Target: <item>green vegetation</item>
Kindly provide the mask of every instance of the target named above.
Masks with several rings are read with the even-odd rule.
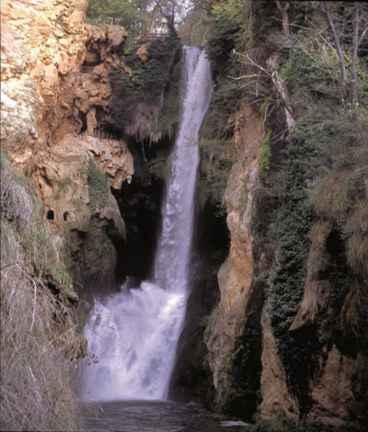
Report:
[[[44,431],[55,430],[76,431],[79,427],[75,401],[71,384],[71,362],[66,357],[66,352],[73,352],[80,342],[75,334],[73,321],[65,308],[61,308],[56,299],[40,279],[36,278],[26,270],[25,263],[18,254],[18,263],[6,266],[2,260],[1,279],[1,349],[0,353],[1,369],[0,389],[1,393],[0,416],[0,429],[5,430],[31,430]]]
[[[180,98],[181,86],[180,88],[181,79],[182,61],[177,61],[177,58],[169,76],[166,77],[168,84],[166,82],[166,86],[162,83],[162,88],[165,88],[163,95],[163,101],[156,125],[152,134],[152,141],[156,141],[163,136],[166,136],[172,139],[179,125],[180,109]],[[178,43],[176,42],[172,47],[173,51],[178,50]]]
[[[282,169],[285,180],[279,197],[281,204],[274,213],[274,223],[271,229],[274,241],[277,245],[276,257],[270,274],[269,289],[269,294],[271,322],[275,335],[278,340],[280,354],[286,368],[291,387],[303,403],[301,409],[306,409],[304,398],[307,393],[307,385],[313,363],[311,357],[317,347],[312,347],[304,337],[290,333],[289,329],[296,314],[297,309],[303,297],[304,285],[306,273],[305,264],[309,248],[308,234],[312,224],[312,206],[306,190],[307,180],[310,175],[308,161],[313,154],[313,149],[309,143],[293,139],[288,145],[285,155],[285,165]]]
[[[252,212],[252,227],[255,281],[257,307],[237,343],[237,351],[230,356],[234,385],[223,408],[229,412],[241,412],[250,418],[257,412],[260,399],[263,294],[289,389],[296,398],[302,419],[307,416],[312,404],[310,383],[317,382],[325,354],[333,346],[356,363],[368,352],[368,324],[367,320],[368,284],[368,103],[367,6],[362,2],[281,2],[266,0],[195,1],[186,19],[175,29],[178,2],[133,0],[90,0],[89,19],[93,22],[118,23],[128,28],[129,40],[122,53],[129,74],[116,69],[110,74],[114,124],[124,124],[126,134],[136,138],[142,145],[173,137],[179,120],[180,61],[181,43],[178,34],[186,41],[206,46],[212,66],[215,91],[201,133],[200,201],[217,205],[221,218],[225,215],[223,200],[229,173],[235,161],[234,138],[238,111],[244,106],[252,106],[262,117],[267,134],[261,144],[259,164],[260,172]],[[1,155],[2,248],[7,260],[1,269],[2,345],[13,348],[1,351],[2,376],[1,427],[25,430],[74,429],[77,425],[65,354],[81,345],[76,336],[67,343],[67,334],[74,334],[71,318],[63,306],[65,298],[74,300],[73,281],[63,259],[57,256],[49,230],[44,227],[42,210],[31,184],[13,172],[6,157]],[[84,249],[80,248],[79,232],[75,232],[75,258],[92,264],[92,278],[99,279],[104,260],[114,254],[113,241],[120,242],[120,236],[110,227],[103,227],[111,239],[106,242],[100,230],[98,216],[90,221],[89,231],[82,232]],[[295,331],[291,329],[304,294],[306,279],[311,274],[315,283],[323,282],[326,289],[324,304],[316,306],[316,317],[302,323]],[[88,169],[89,198],[93,212],[106,205],[110,195],[108,179],[91,160]],[[257,432],[311,432],[324,430],[318,426],[294,425],[278,418],[272,423],[254,425],[248,429]],[[164,177],[164,164],[156,161],[149,167],[150,173]],[[352,380],[365,382],[366,369],[356,367]],[[352,392],[364,402],[367,391],[354,384]],[[163,29],[164,20],[169,30],[159,37],[152,37],[151,31]],[[57,192],[62,195],[68,187],[67,179]],[[295,122],[287,122],[285,107]],[[143,46],[145,53],[141,58],[136,51]]]
[[[182,1],[172,0],[89,0],[88,19],[94,23],[99,23],[118,24],[123,26],[128,30],[129,36],[128,45],[131,45],[131,41],[144,35],[149,34],[165,33],[176,34],[176,26],[182,21],[185,8]]]
[[[26,261],[28,269],[41,280],[53,283],[58,291],[67,298],[75,299],[76,295],[74,291],[72,280],[68,270],[65,266],[64,257],[58,257],[52,243],[53,239],[44,222],[44,209],[41,203],[35,194],[34,189],[30,181],[23,176],[14,172],[4,154],[2,155],[1,162],[1,202],[2,220],[11,226],[18,232],[21,238],[19,242],[26,252]],[[17,264],[15,256],[13,264]]]
[[[206,25],[205,38],[214,73],[215,92],[202,134],[201,149],[202,154],[201,181],[206,194],[221,204],[228,171],[217,161],[231,160],[234,131],[234,116],[241,104],[253,106],[262,115],[267,135],[261,145],[260,164],[261,176],[255,200],[253,231],[256,241],[256,260],[265,260],[267,264],[256,277],[267,281],[266,298],[280,355],[287,374],[289,388],[297,398],[303,416],[310,410],[309,384],[319,373],[321,350],[336,344],[341,352],[352,357],[366,350],[368,340],[364,312],[367,303],[368,215],[367,169],[368,165],[366,138],[368,134],[367,89],[368,76],[366,42],[354,40],[354,34],[362,35],[367,22],[367,8],[363,3],[331,2],[322,5],[317,2],[229,1],[213,2],[200,17]],[[326,309],[320,310],[315,323],[309,322],[295,332],[290,329],[303,296],[307,272],[330,284]],[[311,268],[313,261],[308,262],[314,239],[310,232],[319,224],[329,223],[330,233],[321,241],[320,270]],[[242,380],[240,369],[249,374],[249,353],[243,351],[233,372],[238,383]],[[286,123],[285,105],[296,121],[292,128]],[[339,56],[339,43],[344,57]],[[357,16],[361,21],[357,27]]]
[[[223,201],[227,180],[232,164],[231,160],[226,154],[227,149],[229,148],[231,144],[230,140],[210,139],[203,137],[200,142],[200,150],[201,154],[200,171],[199,198],[201,204],[203,207],[208,199],[217,206],[219,215],[223,215],[225,210]]]
[[[113,90],[114,120],[117,124],[125,124],[129,135],[133,136],[142,141],[146,139],[152,142],[156,142],[163,136],[172,136],[179,120],[179,100],[178,96],[181,70],[180,65],[181,43],[173,34],[143,41],[139,45],[135,44],[130,53],[125,56],[124,60],[132,73],[128,74],[117,71],[112,72],[111,79]],[[137,54],[137,50],[143,46],[147,53],[147,61],[142,61]]]
[[[1,207],[2,211],[1,230],[1,285],[0,289],[1,303],[1,314],[0,387],[1,398],[0,409],[0,429],[5,430],[64,430],[75,431],[79,428],[76,404],[71,385],[71,359],[81,355],[81,338],[76,334],[74,324],[69,309],[65,307],[68,299],[76,299],[70,275],[52,247],[52,237],[45,226],[43,209],[33,190],[32,184],[21,175],[15,173],[4,155],[1,156]]]
[[[88,169],[88,181],[89,191],[90,205],[93,211],[95,211],[99,208],[104,206],[108,197],[109,189],[108,181],[105,174],[102,172],[92,160],[90,159]]]
[[[134,34],[134,36],[142,32],[144,25],[144,20],[143,7],[145,2],[141,0],[107,0],[103,1],[99,0],[89,0],[88,16],[89,20],[94,23],[115,23],[123,26],[130,32]]]
[[[342,428],[336,428],[331,426],[312,424],[301,424],[297,425],[288,421],[287,419],[283,418],[277,418],[272,421],[262,422],[247,429],[243,432],[358,432],[356,428],[347,426],[345,426]]]
[[[270,140],[271,135],[271,131],[268,131],[261,144],[260,159],[259,166],[260,164],[261,174],[264,174],[268,172],[270,168],[271,153]]]

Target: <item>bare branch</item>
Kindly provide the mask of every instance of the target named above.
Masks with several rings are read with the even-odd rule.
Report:
[[[360,15],[360,5],[357,3],[354,8],[353,29],[353,42],[352,65],[352,104],[354,109],[358,103],[358,80],[357,67],[358,59],[359,37]]]
[[[281,13],[282,19],[282,26],[284,34],[288,39],[290,36],[289,17],[287,12],[290,6],[289,2],[285,2],[285,1],[281,3],[279,0],[276,0],[276,3],[277,7]]]
[[[347,76],[343,50],[341,44],[340,40],[340,36],[338,35],[336,27],[331,15],[329,7],[328,2],[324,1],[321,2],[322,10],[324,13],[328,24],[332,32],[334,39],[339,60],[341,75],[341,84],[340,82],[341,90],[341,95],[343,101],[345,99],[346,87]]]
[[[358,45],[362,45],[361,44],[368,31],[368,25],[363,31],[359,38]]]
[[[264,68],[255,62],[249,55],[250,54],[246,54],[246,58],[250,61],[252,65],[256,67],[262,71],[267,75],[272,78],[272,74],[270,73]]]
[[[253,74],[251,75],[242,75],[238,77],[235,77],[229,76],[227,77],[233,80],[240,80],[252,78],[256,78],[257,76],[257,74]]]

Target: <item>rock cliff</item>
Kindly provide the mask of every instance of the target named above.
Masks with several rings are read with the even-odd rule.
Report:
[[[85,17],[88,2],[84,0],[75,0],[68,2],[56,0],[26,2],[20,1],[5,1],[2,7],[2,27],[4,36],[1,43],[2,63],[1,107],[2,111],[1,136],[4,151],[15,170],[32,179],[35,190],[44,207],[44,223],[48,225],[49,236],[59,238],[57,243],[77,283],[96,283],[101,280],[113,282],[117,256],[116,245],[124,239],[124,224],[116,202],[110,191],[110,187],[119,189],[124,181],[131,178],[134,172],[133,160],[125,142],[102,137],[97,131],[99,119],[106,115],[112,92],[108,77],[112,69],[126,71],[118,53],[127,36],[125,30],[117,26],[94,26],[86,24]],[[102,263],[98,272],[94,267],[96,261]]]
[[[229,255],[218,271],[219,302],[209,317],[204,339],[207,347],[207,358],[214,388],[213,403],[219,410],[239,415],[248,420],[266,421],[269,425],[281,418],[288,422],[320,424],[338,430],[360,430],[365,421],[368,397],[366,390],[368,364],[366,326],[367,296],[366,225],[361,218],[367,212],[366,160],[363,133],[368,124],[357,115],[353,121],[342,107],[335,112],[336,96],[327,96],[335,84],[316,67],[322,54],[314,52],[314,66],[309,65],[304,49],[313,37],[306,32],[292,49],[283,40],[277,29],[267,21],[272,14],[277,15],[277,2],[253,2],[252,29],[254,38],[239,56],[231,43],[234,28],[213,30],[214,38],[209,45],[217,81],[211,115],[222,118],[226,129],[215,136],[226,150],[230,147],[235,160],[222,155],[214,177],[226,176],[225,162],[230,161],[231,167],[224,195],[224,207],[231,239]],[[312,8],[307,11],[316,21],[322,17]],[[219,46],[220,37],[228,37],[226,49]],[[216,141],[212,138],[210,152],[216,157]],[[318,71],[318,78],[307,79],[310,70]],[[325,93],[316,91],[316,80]],[[289,14],[301,12],[296,6]],[[258,32],[258,26],[264,28],[263,34]],[[325,113],[322,120],[316,113]],[[245,89],[235,83],[240,80]]]
[[[219,406],[223,406],[230,399],[234,398],[237,391],[235,382],[231,371],[237,344],[247,320],[251,319],[254,297],[254,270],[253,255],[254,241],[251,229],[251,223],[254,195],[259,175],[259,168],[260,150],[265,134],[262,120],[250,106],[243,106],[240,111],[236,113],[232,154],[234,163],[230,172],[224,197],[227,216],[227,223],[230,234],[230,249],[228,257],[220,269],[218,276],[220,295],[220,301],[210,318],[206,342],[209,352],[209,363],[213,374],[214,386],[216,390],[216,402]]]

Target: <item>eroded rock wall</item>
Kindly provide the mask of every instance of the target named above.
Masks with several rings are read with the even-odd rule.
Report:
[[[1,44],[2,64],[1,106],[2,114],[1,131],[2,147],[13,167],[28,178],[32,178],[36,193],[44,206],[44,221],[51,239],[57,238],[56,244],[61,258],[68,261],[69,270],[73,272],[78,284],[100,282],[105,279],[113,280],[117,257],[117,244],[124,242],[124,224],[116,202],[110,191],[110,187],[119,189],[124,181],[131,178],[134,172],[133,160],[125,142],[101,137],[96,132],[100,118],[107,115],[107,109],[111,96],[111,88],[108,77],[112,69],[125,70],[118,53],[127,36],[125,30],[117,26],[105,26],[97,27],[86,24],[85,17],[88,2],[84,0],[61,1],[37,0],[30,2],[5,0],[2,4],[2,39]],[[101,272],[94,268],[99,261],[101,265]],[[98,254],[99,247],[104,253]],[[94,238],[99,238],[96,245]]]
[[[255,419],[275,424],[280,418],[290,422],[319,424],[339,430],[361,430],[366,418],[368,399],[366,389],[368,364],[366,323],[367,299],[366,230],[361,218],[366,212],[367,188],[359,176],[364,168],[343,172],[333,174],[321,181],[327,163],[321,153],[317,136],[312,136],[310,126],[303,116],[305,107],[298,106],[298,91],[294,88],[288,98],[288,103],[297,106],[292,123],[285,110],[285,102],[272,106],[272,112],[256,104],[237,108],[232,132],[231,150],[236,156],[229,175],[224,200],[231,241],[230,254],[218,272],[220,299],[208,322],[206,333],[207,355],[215,392],[215,405],[219,410],[238,415],[248,420]],[[272,82],[272,77],[279,77],[280,64],[272,64],[272,58],[280,58],[277,46],[266,47],[260,42],[249,55],[263,53],[265,58],[256,60],[265,70],[263,85],[267,86],[267,96],[279,101],[284,98],[287,81]],[[351,197],[346,198],[343,178],[349,178]],[[242,72],[259,74],[260,67]],[[339,183],[345,200],[342,206]],[[357,247],[352,255],[352,243]],[[320,190],[315,188],[321,182]]]
[[[239,340],[252,314],[255,286],[253,282],[254,274],[253,250],[254,246],[254,240],[251,229],[253,200],[259,174],[259,162],[261,145],[264,138],[264,129],[262,120],[252,107],[244,105],[236,115],[235,124],[235,131],[232,151],[234,159],[234,163],[230,173],[225,193],[225,203],[227,214],[227,223],[230,233],[230,252],[218,275],[220,294],[220,301],[210,318],[206,336],[206,342],[208,349],[209,364],[213,374],[213,380],[216,391],[216,405],[223,408],[232,400],[239,399],[239,388],[234,376],[234,363]]]

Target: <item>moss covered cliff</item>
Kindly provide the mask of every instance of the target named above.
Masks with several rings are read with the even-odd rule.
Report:
[[[359,104],[352,105],[354,83],[349,84],[343,101],[340,92],[339,60],[326,13],[331,13],[337,24],[343,18],[347,24],[354,10],[347,4],[337,11],[332,3],[324,13],[314,2],[232,2],[214,3],[209,12],[209,51],[216,79],[216,90],[207,122],[213,118],[227,128],[204,130],[203,152],[212,156],[202,160],[203,182],[217,176],[217,182],[207,189],[207,199],[216,200],[226,213],[231,239],[229,256],[219,273],[220,302],[211,315],[206,334],[209,362],[215,388],[214,402],[219,409],[238,414],[248,419],[255,418],[269,420],[282,416],[292,421],[324,424],[336,427],[359,427],[364,421],[368,400],[364,385],[368,371],[366,320],[367,296],[367,255],[365,220],[367,196],[366,178],[367,156],[365,138],[368,126],[366,105],[367,56],[363,42],[354,61],[352,32],[343,42],[350,74],[353,60],[358,71]],[[230,162],[231,166],[223,202],[223,183],[219,181],[229,171],[222,169]],[[361,18],[364,23],[365,5],[361,4]]]

